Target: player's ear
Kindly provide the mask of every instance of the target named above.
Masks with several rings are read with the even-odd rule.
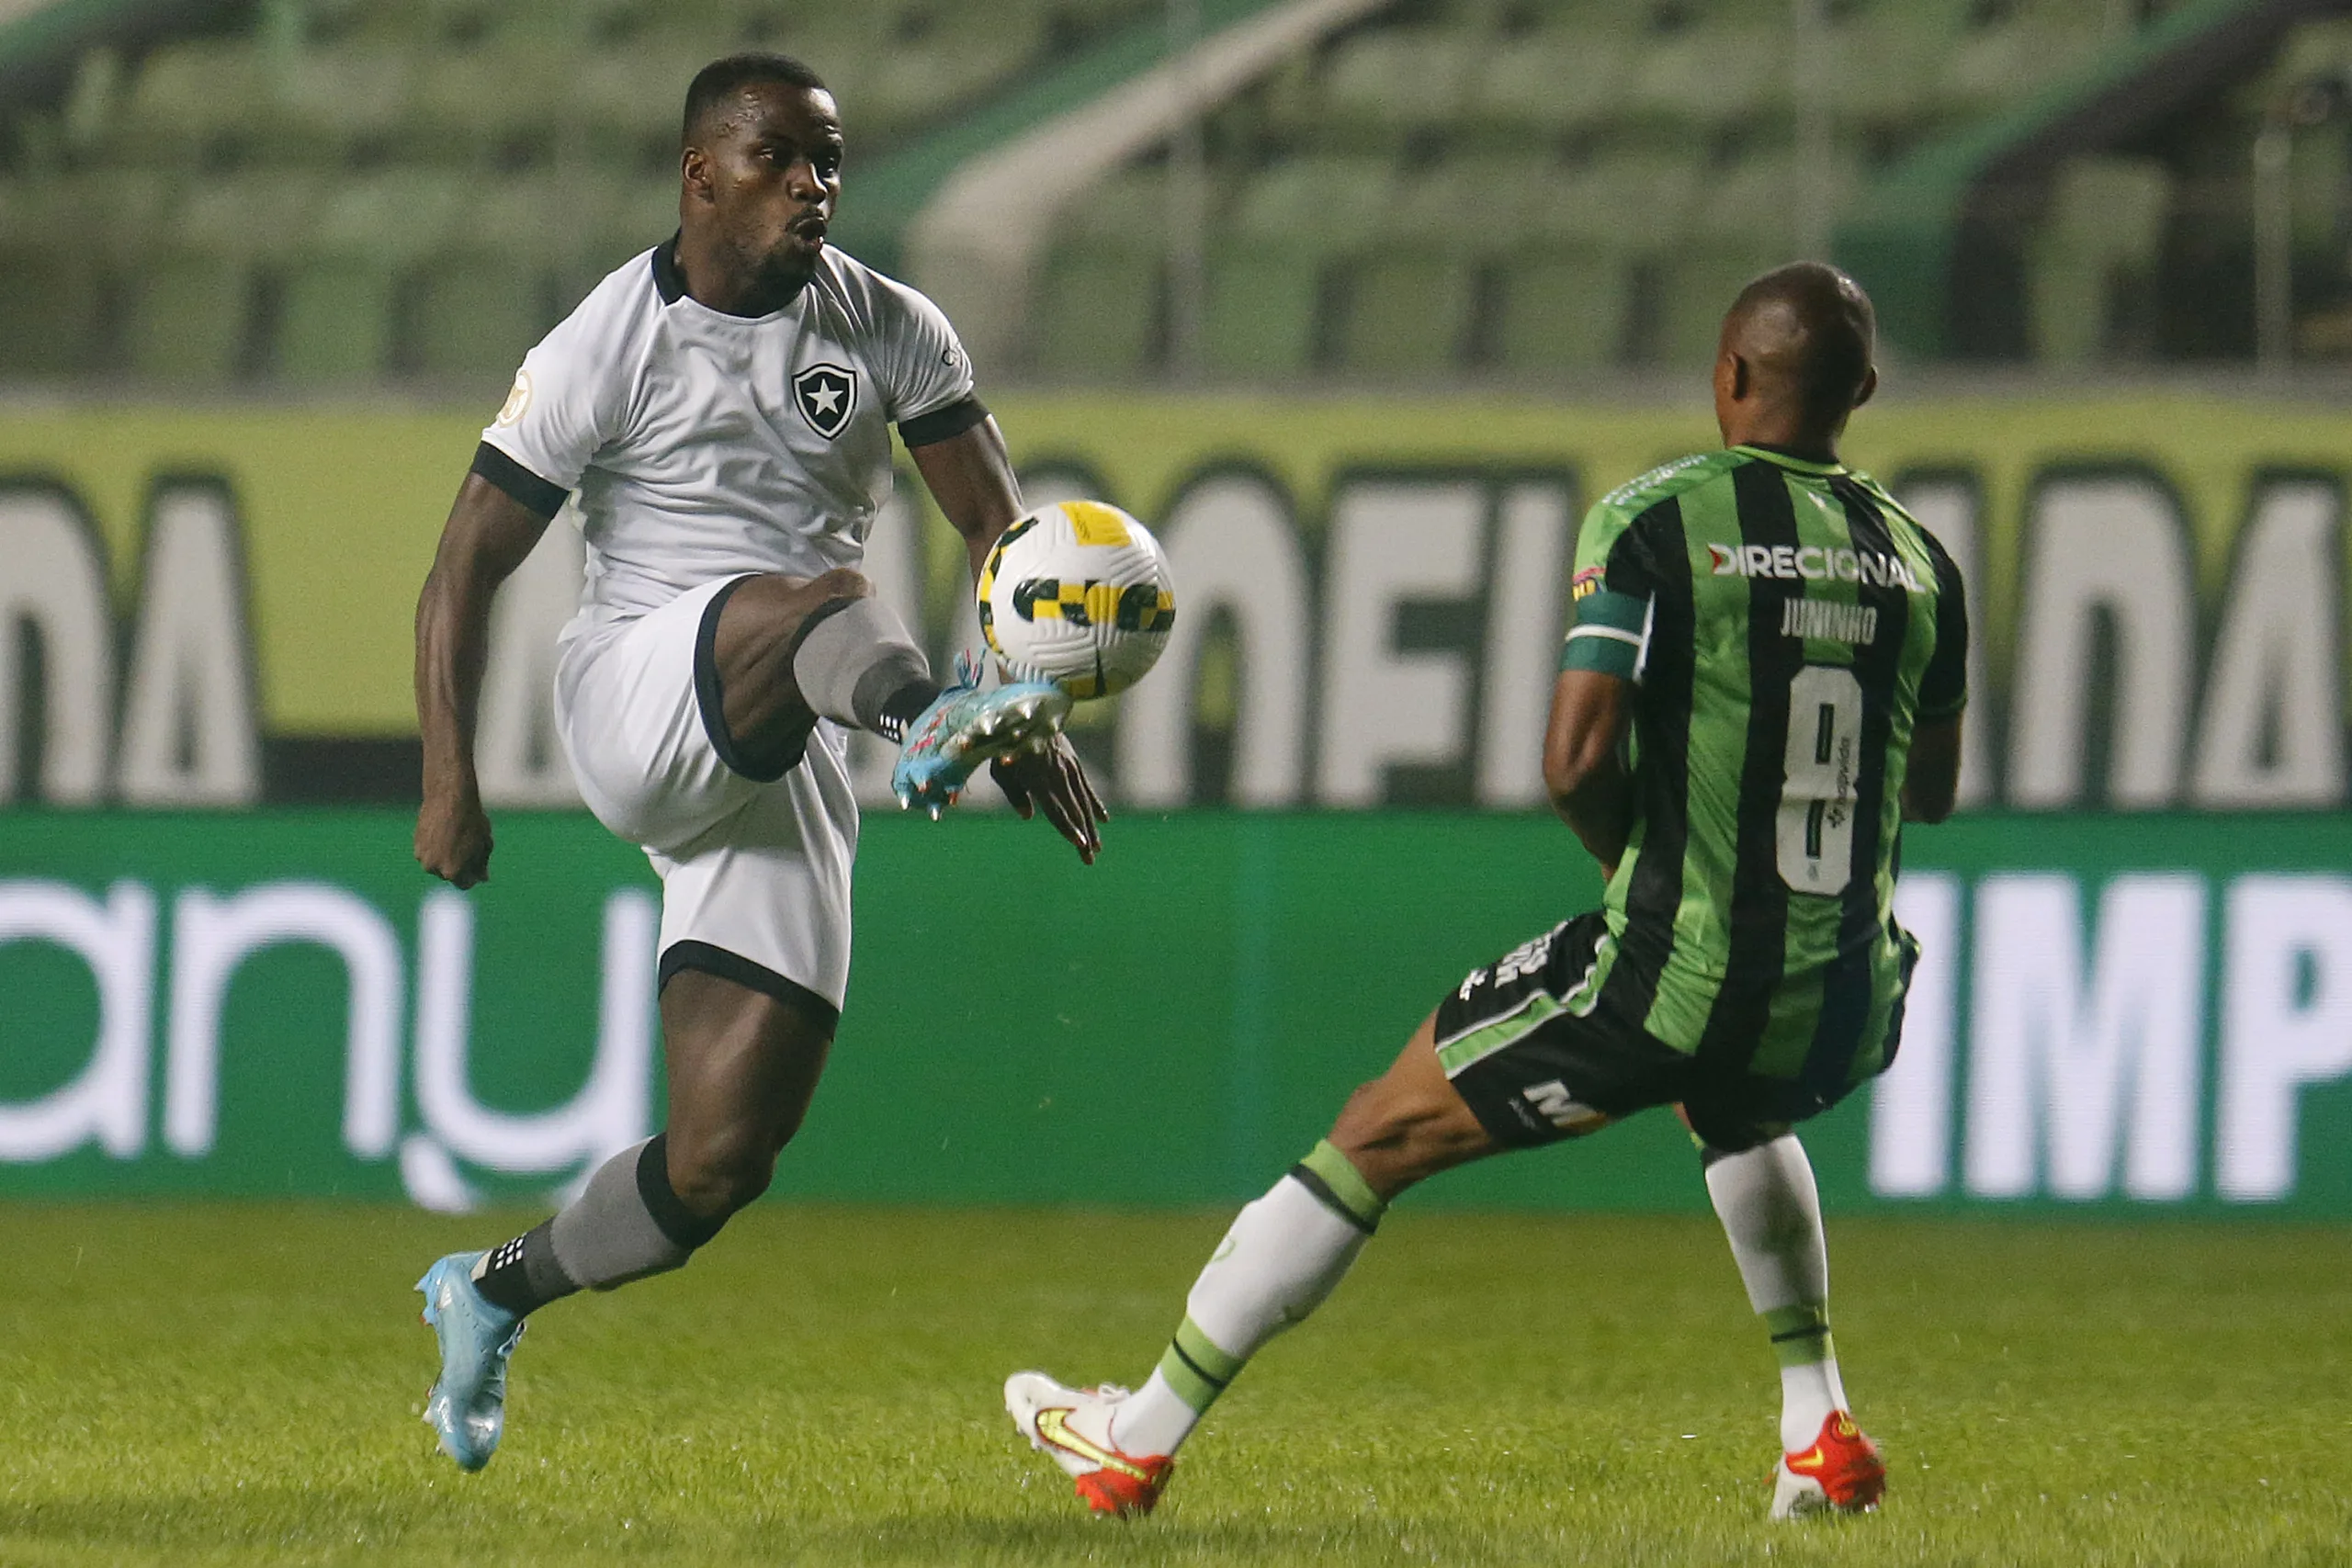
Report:
[[[682,185],[685,192],[697,200],[707,204],[716,199],[710,176],[710,162],[707,153],[700,146],[689,145],[683,150],[681,160]]]
[[[1853,400],[1853,407],[1858,408],[1868,402],[1874,394],[1878,387],[1878,374],[1874,365],[1868,368]]]

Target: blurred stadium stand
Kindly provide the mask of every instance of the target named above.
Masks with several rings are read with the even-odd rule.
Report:
[[[2084,365],[2352,356],[2352,0],[1177,0],[1209,36],[1266,12],[1315,10],[1313,27],[1211,94],[1193,135],[1162,137],[1038,212],[998,319],[954,297],[953,265],[908,246],[926,209],[957,176],[1159,66],[1180,31],[1162,0],[131,0],[0,6],[0,379],[132,378],[182,389],[495,382],[600,273],[673,227],[677,105],[695,68],[733,47],[775,46],[806,57],[837,86],[853,141],[842,236],[854,251],[944,292],[986,362],[1034,378],[1407,381],[1574,377],[1618,366],[1703,361],[1727,290],[1788,255],[1827,248],[1879,292],[1896,348],[1915,357]]]

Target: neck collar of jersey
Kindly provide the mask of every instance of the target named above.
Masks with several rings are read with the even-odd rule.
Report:
[[[1825,463],[1800,457],[1784,449],[1762,444],[1743,444],[1731,449],[1737,453],[1758,457],[1787,469],[1802,473],[1825,477],[1843,475],[1848,471],[1842,463],[1836,462]]]
[[[659,295],[664,304],[674,304],[686,296],[684,281],[677,262],[677,250],[682,232],[674,232],[671,238],[654,249],[651,258],[651,269]]]
[[[756,322],[773,320],[797,304],[808,289],[807,284],[783,305],[763,316],[745,317],[717,310],[694,298],[688,291],[677,257],[682,232],[673,232],[673,236],[651,253],[651,268],[658,293],[664,305],[674,305],[684,300],[714,316],[728,321],[742,322]]]

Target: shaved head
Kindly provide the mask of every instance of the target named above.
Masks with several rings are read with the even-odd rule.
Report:
[[[1775,269],[1750,282],[1735,300],[1723,323],[1716,371],[1717,412],[1730,441],[1735,424],[1750,433],[1737,439],[1815,447],[1833,446],[1849,415],[1875,390],[1875,319],[1871,300],[1851,276],[1822,262],[1798,262]]]
[[[713,135],[720,125],[743,118],[751,109],[744,97],[747,91],[763,86],[779,86],[814,92],[831,91],[813,69],[795,58],[775,53],[746,52],[718,59],[702,68],[690,84],[683,115],[682,145],[696,145]]]

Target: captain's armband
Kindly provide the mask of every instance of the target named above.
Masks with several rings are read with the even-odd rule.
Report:
[[[1637,682],[1645,662],[1652,615],[1652,600],[1602,589],[1588,592],[1576,603],[1576,620],[1565,642],[1560,661],[1560,670],[1586,670]]]

